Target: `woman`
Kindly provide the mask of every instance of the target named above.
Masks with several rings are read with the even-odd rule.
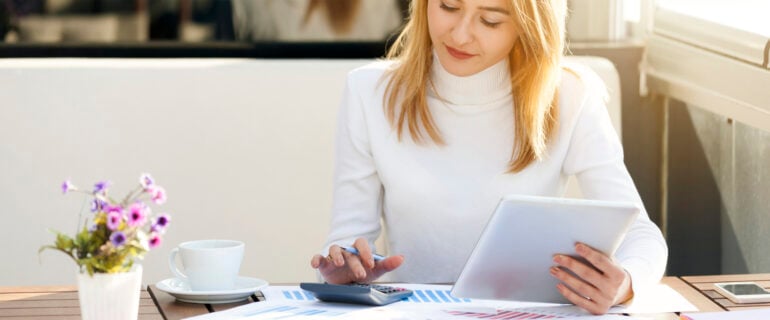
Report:
[[[370,282],[389,272],[393,281],[433,283],[455,281],[500,197],[509,193],[560,197],[568,177],[575,174],[586,198],[642,202],[624,165],[622,147],[605,111],[603,85],[595,75],[581,67],[563,65],[565,0],[413,0],[410,19],[388,59],[350,72],[339,118],[332,227],[325,253],[313,256],[311,263],[329,283]],[[659,282],[665,267],[668,249],[659,230],[643,212],[635,222],[613,259],[584,245],[576,244],[575,251],[593,266],[587,265],[565,255],[556,255],[551,273],[562,282],[556,287],[569,301],[595,314],[605,313],[611,306],[626,301],[646,286]],[[381,231],[380,221],[386,223],[390,250],[397,254],[375,263],[372,244]],[[355,246],[360,255],[341,250],[341,246]],[[575,277],[557,266],[570,270],[581,278]]]

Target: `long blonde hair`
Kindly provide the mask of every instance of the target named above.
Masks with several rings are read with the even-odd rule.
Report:
[[[512,155],[508,165],[509,173],[521,171],[534,161],[542,158],[546,152],[547,144],[558,123],[558,99],[557,88],[560,81],[561,64],[564,48],[564,32],[566,13],[566,0],[511,0],[512,18],[520,34],[509,56],[513,100],[515,104],[514,117],[515,136]],[[385,113],[390,123],[397,131],[398,138],[402,140],[405,127],[413,141],[425,144],[425,134],[434,143],[443,146],[444,142],[427,106],[427,89],[430,82],[430,69],[433,62],[432,48],[427,19],[427,0],[413,0],[410,5],[410,19],[388,53],[386,58],[399,60],[391,71],[384,98]]]

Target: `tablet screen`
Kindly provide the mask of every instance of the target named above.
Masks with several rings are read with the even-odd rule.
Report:
[[[626,232],[640,211],[635,203],[512,195],[500,201],[463,269],[452,290],[452,295],[459,298],[507,300],[562,303],[569,303],[556,289],[557,280],[549,274],[549,268],[553,266],[552,257],[556,254],[574,255],[575,242],[582,242],[606,254],[611,256],[619,246]]]

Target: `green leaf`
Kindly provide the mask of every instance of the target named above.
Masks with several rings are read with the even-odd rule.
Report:
[[[61,233],[57,233],[57,238],[56,236],[55,244],[56,248],[67,251],[71,251],[75,246],[73,239],[68,236]]]
[[[88,276],[93,276],[94,272],[94,267],[91,263],[85,265],[88,273],[90,275]]]

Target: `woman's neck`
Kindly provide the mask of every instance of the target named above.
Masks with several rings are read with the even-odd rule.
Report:
[[[498,101],[511,95],[511,84],[508,60],[505,59],[484,70],[472,75],[463,77],[454,75],[448,72],[441,64],[438,58],[434,53],[433,62],[431,68],[431,83],[429,89],[429,95],[436,97],[451,104],[458,105],[484,105]]]

